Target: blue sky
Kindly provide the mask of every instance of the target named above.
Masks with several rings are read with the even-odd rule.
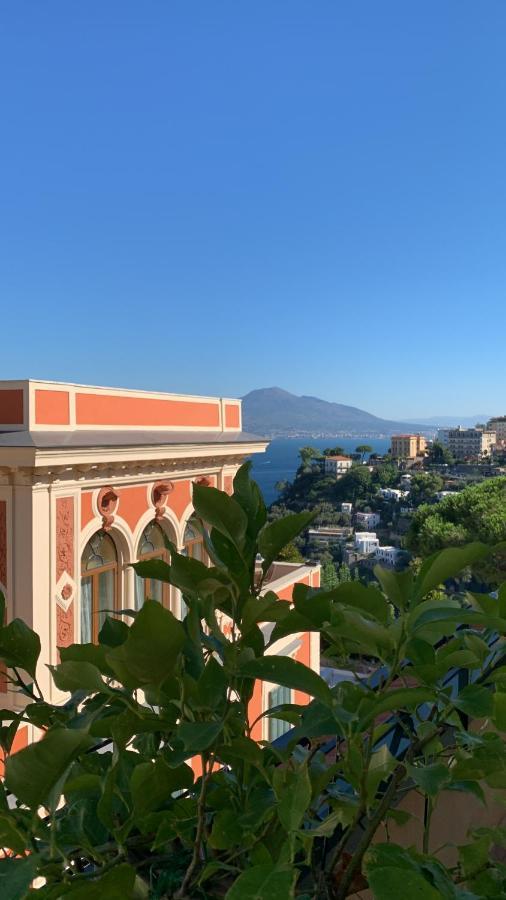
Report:
[[[390,417],[506,412],[504,351],[506,334],[506,3],[502,0],[424,0],[423,4],[396,0],[257,0],[252,4],[228,0],[89,0],[83,3],[20,1],[0,5],[0,378],[33,377],[195,393],[241,395],[256,387],[273,385],[354,405]]]

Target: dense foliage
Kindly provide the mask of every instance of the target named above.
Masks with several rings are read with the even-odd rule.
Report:
[[[35,676],[40,647],[38,636],[17,619],[0,629],[0,654],[12,683],[27,701],[23,712],[2,711],[1,743],[7,756],[5,785],[0,792],[0,843],[16,857],[0,860],[1,896],[14,900],[32,896],[47,900],[118,900],[122,898],[227,898],[231,900],[287,900],[292,897],[341,900],[368,883],[377,900],[506,898],[506,869],[494,857],[494,847],[506,843],[502,829],[486,829],[460,849],[456,863],[446,868],[431,843],[431,812],[450,790],[483,800],[483,787],[506,787],[506,667],[501,667],[506,629],[506,589],[495,600],[487,595],[429,598],[436,587],[490,552],[481,544],[446,550],[426,560],[416,575],[376,569],[381,590],[350,582],[319,592],[298,584],[291,605],[264,588],[265,574],[279,553],[311,520],[301,513],[268,524],[264,503],[245,465],[235,477],[233,498],[204,485],[194,487],[194,507],[201,522],[211,566],[179,554],[170,543],[171,564],[153,560],[135,564],[138,574],[170,582],[182,592],[188,613],[181,622],[155,601],[147,601],[130,625],[109,616],[101,629],[99,643],[61,648],[61,662],[51,670],[56,687],[69,694],[65,705],[53,705],[42,698]],[[331,689],[320,675],[288,657],[274,654],[278,639],[306,631],[320,632],[327,645],[326,656],[336,661],[360,654],[376,661],[376,680],[345,681]],[[294,727],[280,744],[253,741],[250,703],[256,679],[310,695],[311,703],[287,703],[264,714],[289,721]],[[417,848],[403,848],[390,841],[372,844],[382,826],[410,819],[402,799],[415,789],[424,796],[428,812]],[[9,756],[16,730],[27,721],[42,729],[42,740]],[[470,729],[469,716],[486,722]],[[464,676],[449,681],[454,666]]]
[[[490,545],[506,541],[506,477],[488,479],[476,485],[472,485],[457,493],[447,496],[435,505],[423,505],[415,512],[407,540],[408,546],[419,555],[423,556],[432,553],[445,547],[463,545],[471,540],[476,539]],[[506,558],[503,548],[491,557],[491,562],[483,563],[478,568],[485,579],[493,579],[495,573],[500,580],[506,576]]]

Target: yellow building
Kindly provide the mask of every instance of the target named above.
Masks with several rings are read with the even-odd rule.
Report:
[[[391,454],[393,459],[414,459],[419,456],[423,455],[426,449],[426,440],[421,434],[401,434],[399,435],[393,435],[391,439]]]

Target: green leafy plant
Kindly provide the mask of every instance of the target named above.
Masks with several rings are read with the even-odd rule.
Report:
[[[156,602],[148,600],[128,625],[114,617],[107,618],[97,643],[61,648],[61,662],[51,670],[56,686],[70,696],[61,706],[43,700],[35,678],[40,646],[36,635],[17,620],[0,629],[0,657],[7,666],[10,685],[25,699],[22,711],[3,710],[0,739],[6,758],[5,781],[0,790],[0,843],[7,851],[0,863],[2,898],[76,898],[210,898],[283,900],[293,897],[343,899],[368,884],[376,898],[506,898],[506,871],[495,851],[506,839],[504,830],[482,828],[458,849],[457,859],[448,866],[430,841],[433,812],[450,792],[466,793],[475,803],[506,786],[506,665],[502,665],[506,624],[506,594],[426,597],[465,567],[485,559],[490,550],[480,543],[443,551],[425,560],[418,573],[375,570],[381,589],[350,582],[320,592],[298,583],[291,603],[276,598],[264,581],[274,559],[311,522],[311,514],[301,513],[268,523],[264,502],[246,464],[236,473],[233,497],[199,484],[194,489],[194,505],[211,563],[209,567],[169,546],[170,564],[152,559],[134,565],[138,575],[168,582],[181,591],[188,612],[182,622]],[[375,678],[344,680],[331,688],[317,673],[289,657],[275,654],[279,638],[314,631],[326,639],[326,656],[337,661],[363,655],[377,662]],[[278,742],[256,741],[251,701],[257,679],[307,694],[311,702],[283,704],[263,713],[293,726]],[[391,827],[410,821],[409,797],[423,796],[426,812],[415,846],[404,847],[389,838]],[[16,730],[27,722],[40,729],[41,738],[27,748],[11,754]]]

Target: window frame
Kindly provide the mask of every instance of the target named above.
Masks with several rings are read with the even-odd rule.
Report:
[[[118,549],[117,545],[111,535],[105,532],[112,542],[115,550],[116,556],[115,561],[107,563],[102,566],[89,569],[83,569],[82,560],[85,550],[95,535],[103,529],[99,529],[93,533],[86,543],[81,554],[80,573],[80,614],[79,627],[80,641],[82,644],[82,608],[83,582],[89,578],[91,585],[91,643],[98,643],[98,637],[101,626],[99,626],[99,617],[100,613],[99,602],[99,575],[112,571],[114,573],[113,582],[113,597],[112,610],[117,611],[120,607],[119,603],[120,589],[120,563]]]

